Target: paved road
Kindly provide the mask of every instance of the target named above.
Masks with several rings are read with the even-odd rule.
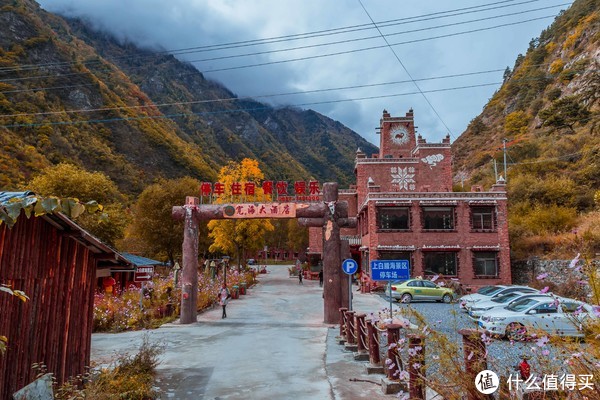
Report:
[[[288,277],[287,266],[269,266],[269,274],[259,276],[260,282],[238,300],[232,300],[227,309],[228,318],[222,320],[220,307],[198,315],[198,323],[188,325],[168,324],[149,333],[151,340],[164,343],[166,349],[159,364],[157,385],[161,391],[163,399],[377,399],[391,398],[383,395],[379,386],[380,376],[368,376],[363,363],[355,362],[351,353],[344,352],[334,339],[339,330],[323,323],[323,307],[322,290],[316,281],[304,281],[303,285]],[[119,334],[94,334],[92,340],[92,361],[104,362],[116,353],[138,348],[144,332],[127,332]],[[355,309],[363,311],[377,311],[386,305],[378,295],[356,294],[354,301]],[[350,382],[349,378],[358,378],[369,382]]]

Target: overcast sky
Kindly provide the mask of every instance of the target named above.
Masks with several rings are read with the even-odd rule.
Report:
[[[573,0],[236,0],[38,0],[44,9],[64,15],[87,18],[98,28],[145,47],[170,50],[273,38],[268,42],[254,42],[235,47],[206,49],[177,55],[180,60],[191,61],[208,78],[220,81],[238,96],[252,96],[275,105],[294,105],[316,110],[342,123],[378,146],[379,137],[374,133],[384,108],[394,116],[403,116],[412,106],[419,132],[430,142],[439,142],[449,131],[453,141],[464,131],[470,120],[477,116],[498,87],[507,66],[512,67],[518,54],[525,53],[531,38],[538,37],[560,11],[567,8]],[[495,71],[449,78],[443,76]],[[488,85],[472,88],[443,90],[475,85]],[[275,94],[289,94],[284,96],[258,97]]]

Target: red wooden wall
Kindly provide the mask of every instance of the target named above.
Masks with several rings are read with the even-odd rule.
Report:
[[[8,229],[6,224],[0,225],[0,283],[11,284],[12,288],[24,291],[31,299],[25,303],[5,293],[0,293],[0,334],[8,337],[8,349],[5,355],[0,357],[0,399],[11,399],[13,393],[33,380],[35,373],[31,368],[32,363],[41,362],[46,364],[49,372],[54,373],[59,382],[83,372],[85,367],[89,365],[91,340],[96,261],[91,251],[74,239],[79,232],[58,229],[43,218],[32,217],[28,219],[22,214],[12,229]]]

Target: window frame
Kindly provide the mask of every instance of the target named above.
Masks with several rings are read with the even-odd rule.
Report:
[[[470,220],[471,230],[477,232],[493,232],[497,230],[496,206],[479,206],[470,206]],[[485,227],[485,223],[483,219],[484,215],[489,215],[490,217],[489,228]],[[477,218],[481,224],[480,226],[476,226]],[[489,212],[483,212],[484,209]]]
[[[497,278],[499,277],[500,270],[499,261],[499,251],[473,251],[472,259],[473,261],[473,269],[474,277],[482,279]],[[490,256],[490,257],[483,259],[486,261],[490,261],[492,256],[493,257],[495,269],[495,274],[482,274],[478,273],[478,261],[482,258],[477,256],[482,254],[486,254]],[[484,265],[483,272],[488,272],[486,266]]]
[[[433,231],[440,232],[455,232],[457,228],[456,206],[421,206],[421,217],[422,229],[429,232]],[[442,211],[442,209],[447,209],[450,211],[444,216],[442,216],[442,221],[446,216],[451,216],[451,226],[447,227],[428,227],[426,223],[427,221],[427,216],[428,212],[433,213]],[[441,222],[444,226],[447,224],[446,220]]]
[[[428,251],[423,253],[423,270],[429,272],[445,276],[458,276],[459,268],[459,261],[458,252],[454,251]],[[453,255],[453,267],[454,269],[453,273],[448,273],[449,269],[442,267],[443,271],[441,268],[432,269],[427,260],[436,255]],[[448,260],[447,256],[443,263],[446,263]]]
[[[411,225],[412,221],[411,214],[411,206],[377,206],[376,211],[376,228],[378,232],[397,232],[395,231],[406,232],[411,231]],[[406,212],[406,228],[382,228],[382,222],[383,212],[387,210],[401,210]]]

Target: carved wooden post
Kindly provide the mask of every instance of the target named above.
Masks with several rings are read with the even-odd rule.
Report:
[[[371,365],[380,365],[380,353],[379,355],[380,350],[378,340],[378,333],[375,326],[373,324],[372,320],[368,319],[367,322],[368,337],[369,353],[370,361]]]
[[[391,361],[386,361],[386,372],[387,378],[391,381],[398,381],[399,368],[396,357],[397,351],[397,347],[391,345],[398,343],[400,335],[400,328],[402,328],[402,325],[396,324],[389,324],[387,327],[387,335],[388,345],[387,358]]]
[[[366,353],[367,334],[364,329],[365,327],[365,320],[366,314],[355,314],[356,324],[356,328],[355,326],[358,349],[358,353],[362,354]]]
[[[409,377],[409,389],[410,399],[425,399],[425,390],[424,379],[419,375],[424,375],[425,371],[424,364],[425,360],[424,351],[424,344],[422,338],[417,335],[408,335],[409,341],[409,357],[408,361]],[[415,368],[416,364],[419,367]]]
[[[336,205],[338,198],[338,183],[327,182],[323,186],[323,199],[329,208],[328,218],[325,225],[324,234],[324,245],[323,249],[324,261],[323,265],[324,277],[324,322],[330,324],[335,324],[337,320],[339,307],[342,307],[341,279],[340,234],[340,228],[337,220]]]
[[[355,311],[347,311],[345,312],[346,318],[346,337],[347,343],[351,345],[355,345],[356,344],[355,331]]]
[[[350,295],[349,280],[350,280],[347,274],[343,273],[342,272],[340,281],[341,287],[340,286],[341,303],[343,307],[348,307],[348,309],[351,309],[350,304],[351,300]],[[343,260],[351,258],[350,246],[348,240],[340,240],[340,270],[341,268],[341,263]],[[338,220],[338,227],[339,225],[339,218]]]
[[[183,251],[182,263],[183,261],[182,280],[182,290],[180,323],[184,324],[189,324],[197,321],[197,317],[198,257],[198,224],[195,215],[195,209],[199,202],[199,198],[186,196],[184,228]]]
[[[481,336],[484,332],[473,329],[462,329],[457,332],[463,337],[463,350],[466,374],[465,379],[469,381],[467,397],[468,400],[489,399],[494,398],[490,395],[486,395],[482,394],[475,389],[475,379],[478,373],[487,369],[486,346]]]
[[[339,336],[345,340],[346,340],[346,318],[345,313],[348,309],[346,307],[342,307],[339,309],[340,317],[340,332]]]

